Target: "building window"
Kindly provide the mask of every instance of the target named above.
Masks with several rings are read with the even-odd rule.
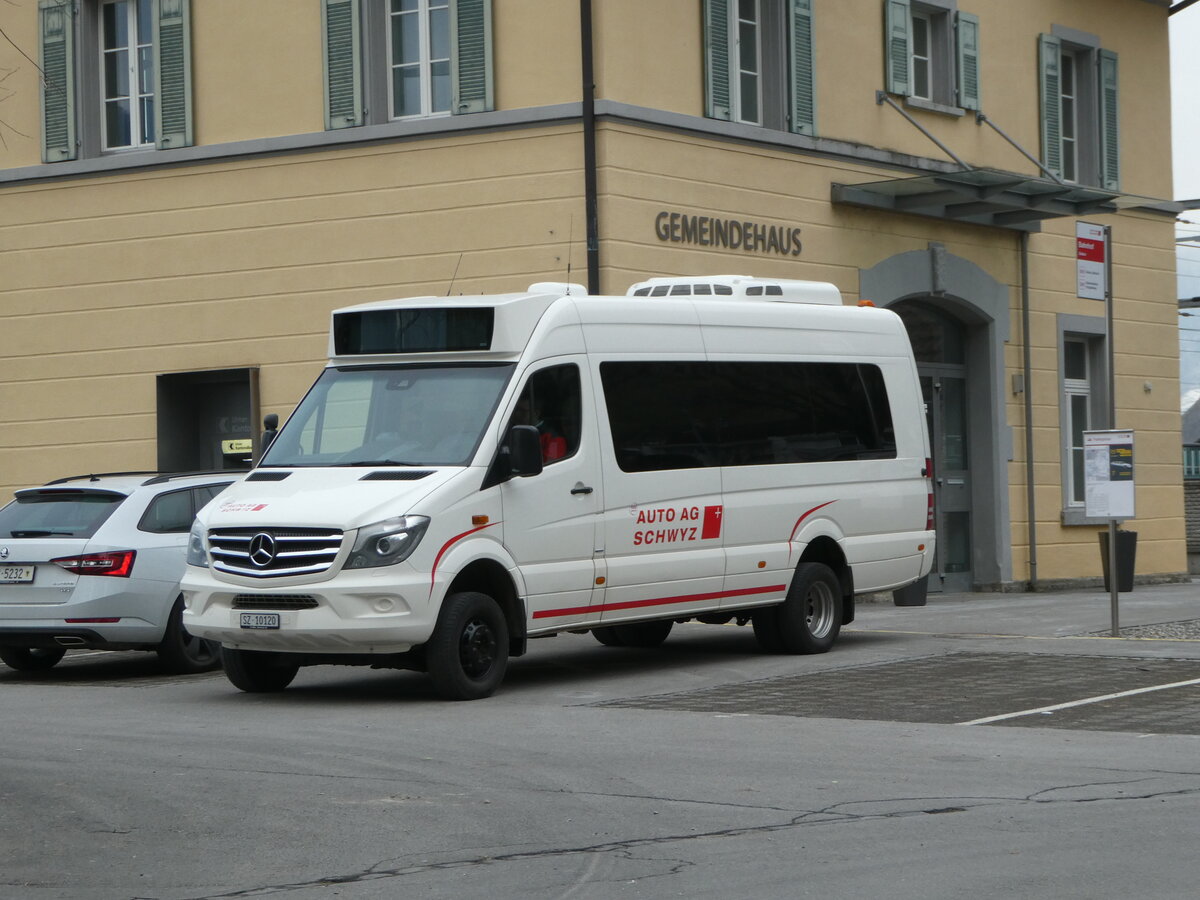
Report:
[[[703,0],[706,71],[705,95],[707,116],[776,130],[815,134],[813,50],[813,0]]]
[[[1042,160],[1046,168],[1065,181],[1099,186],[1118,191],[1120,180],[1118,82],[1117,54],[1101,49],[1093,36],[1067,29],[1059,29],[1070,37],[1046,33],[1039,36],[1039,74],[1041,105]]]
[[[101,66],[103,89],[103,148],[107,150],[147,146],[154,142],[154,83],[152,9],[151,0],[109,0],[102,4],[101,23]]]
[[[977,16],[956,10],[956,0],[885,0],[886,64],[886,87],[888,92],[903,96],[916,106],[925,105],[948,112],[963,109],[979,109],[979,25]]]
[[[736,40],[732,49],[736,59],[737,85],[733,118],[737,121],[760,125],[762,80],[760,70],[762,54],[761,45],[761,9],[760,0],[737,0]]]
[[[1084,432],[1092,428],[1091,404],[1092,399],[1087,340],[1070,336],[1063,341],[1064,403],[1068,426],[1066,430],[1068,470],[1066,480],[1068,506],[1082,506],[1085,500],[1084,485]]]
[[[1059,319],[1060,385],[1060,429],[1062,437],[1062,476],[1064,524],[1085,524],[1084,431],[1107,427],[1107,390],[1103,318],[1061,315]]]
[[[74,4],[53,0],[41,0],[39,7],[39,55],[44,75],[41,94],[44,162],[54,162],[98,156],[104,152],[189,146],[192,142],[192,120],[190,48],[190,0],[83,0]]]
[[[449,0],[390,0],[388,54],[390,69],[390,105],[392,119],[448,113],[450,105]]]
[[[932,101],[934,99],[932,79],[933,62],[932,55],[932,37],[933,25],[930,14],[914,11],[911,20],[912,34],[911,72],[912,76],[911,91],[912,96]]]
[[[480,112],[492,109],[491,0],[323,0],[326,126],[332,129],[442,115]]]

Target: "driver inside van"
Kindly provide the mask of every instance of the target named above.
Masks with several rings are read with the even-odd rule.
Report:
[[[573,428],[565,421],[568,407],[578,408],[577,401],[573,406],[568,402],[572,390],[578,391],[577,376],[568,380],[562,378],[562,369],[571,368],[571,374],[576,375],[572,367],[554,367],[536,373],[532,376],[519,397],[509,426],[520,424],[534,425],[539,432],[543,463],[548,464],[568,456],[578,444],[578,425]]]

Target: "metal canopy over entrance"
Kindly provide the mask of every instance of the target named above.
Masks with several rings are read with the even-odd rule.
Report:
[[[979,168],[967,170],[856,184],[832,184],[832,202],[885,211],[907,213],[942,219],[1030,232],[1039,231],[1042,219],[1111,213],[1127,208],[1160,206],[1162,201],[1083,185],[1062,183],[1049,179],[992,169]]]

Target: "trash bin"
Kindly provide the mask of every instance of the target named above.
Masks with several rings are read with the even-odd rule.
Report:
[[[1137,531],[1116,529],[1117,576],[1117,588],[1119,592],[1129,592],[1133,590],[1137,537]],[[1109,557],[1109,532],[1105,530],[1099,533],[1100,548],[1105,590],[1111,593]]]

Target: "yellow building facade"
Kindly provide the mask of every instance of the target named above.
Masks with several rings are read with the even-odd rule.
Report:
[[[288,415],[323,364],[331,309],[380,298],[521,290],[537,280],[578,281],[607,294],[654,275],[736,273],[834,282],[849,303],[868,300],[902,314],[917,352],[934,441],[940,554],[935,590],[998,590],[1078,582],[1099,577],[1098,520],[1087,516],[1083,492],[1081,431],[1115,426],[1136,432],[1137,576],[1172,581],[1187,572],[1182,489],[1170,145],[1167,3],[1147,0],[158,0],[33,0],[0,8],[0,276],[0,492],[83,472],[242,466],[266,414]],[[1077,222],[1111,227],[1112,378],[1104,301],[1079,296]]]

